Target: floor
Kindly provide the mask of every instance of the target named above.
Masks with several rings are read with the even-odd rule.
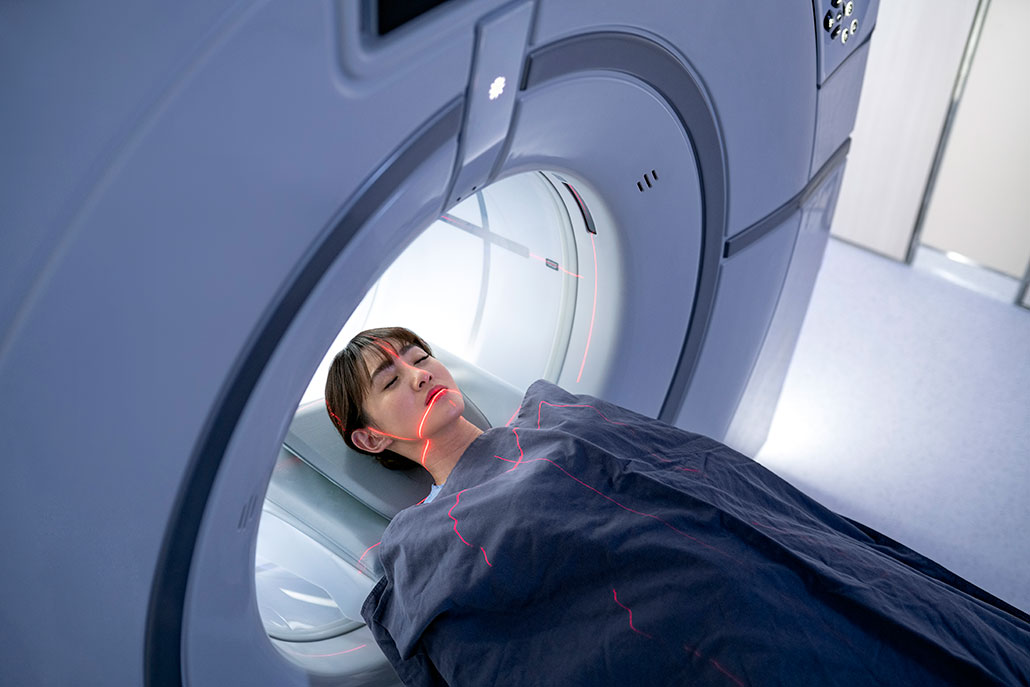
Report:
[[[1021,609],[1030,611],[1030,311],[998,298],[998,288],[972,288],[968,271],[960,279],[948,278],[938,260],[916,260],[915,266],[907,266],[837,240],[831,240],[770,433],[757,460],[838,512],[880,530]]]

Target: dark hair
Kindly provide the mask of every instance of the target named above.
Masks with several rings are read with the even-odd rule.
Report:
[[[395,352],[407,345],[416,345],[428,354],[433,355],[429,345],[411,330],[401,327],[388,327],[365,330],[353,337],[344,349],[336,355],[328,371],[325,390],[326,407],[331,420],[348,447],[360,453],[372,456],[385,467],[394,470],[415,467],[415,463],[388,449],[380,453],[371,453],[355,446],[351,436],[354,431],[369,425],[369,420],[364,411],[364,403],[371,385],[371,379],[363,356],[367,350],[376,362],[389,362],[391,353],[383,349],[384,345]]]

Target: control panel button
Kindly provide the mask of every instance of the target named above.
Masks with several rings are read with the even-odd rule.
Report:
[[[858,30],[859,24],[857,19],[853,19],[850,26],[850,32],[853,36]]]
[[[831,6],[834,7],[840,7],[843,1],[844,0],[831,0]]]
[[[841,40],[842,44],[846,44],[850,36],[850,32],[848,28],[844,28],[841,34]]]
[[[840,36],[842,31],[842,27],[838,24],[833,30],[831,34],[831,39],[836,40]]]
[[[825,30],[830,31],[838,24],[837,15],[832,11],[828,11],[824,18],[823,25]]]
[[[844,6],[844,16],[851,16],[854,11],[854,3],[852,0],[848,0]]]

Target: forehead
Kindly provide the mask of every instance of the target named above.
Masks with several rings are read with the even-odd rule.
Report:
[[[373,380],[375,376],[393,366],[395,359],[405,354],[416,345],[413,343],[409,343],[393,340],[380,339],[362,349],[362,357],[369,379]]]

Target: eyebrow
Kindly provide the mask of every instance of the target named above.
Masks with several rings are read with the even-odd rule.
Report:
[[[393,358],[391,358],[382,362],[375,370],[371,377],[372,382],[375,383],[376,378],[382,373],[395,366]],[[410,343],[402,347],[397,356],[402,356],[409,350],[415,346],[415,344]]]

